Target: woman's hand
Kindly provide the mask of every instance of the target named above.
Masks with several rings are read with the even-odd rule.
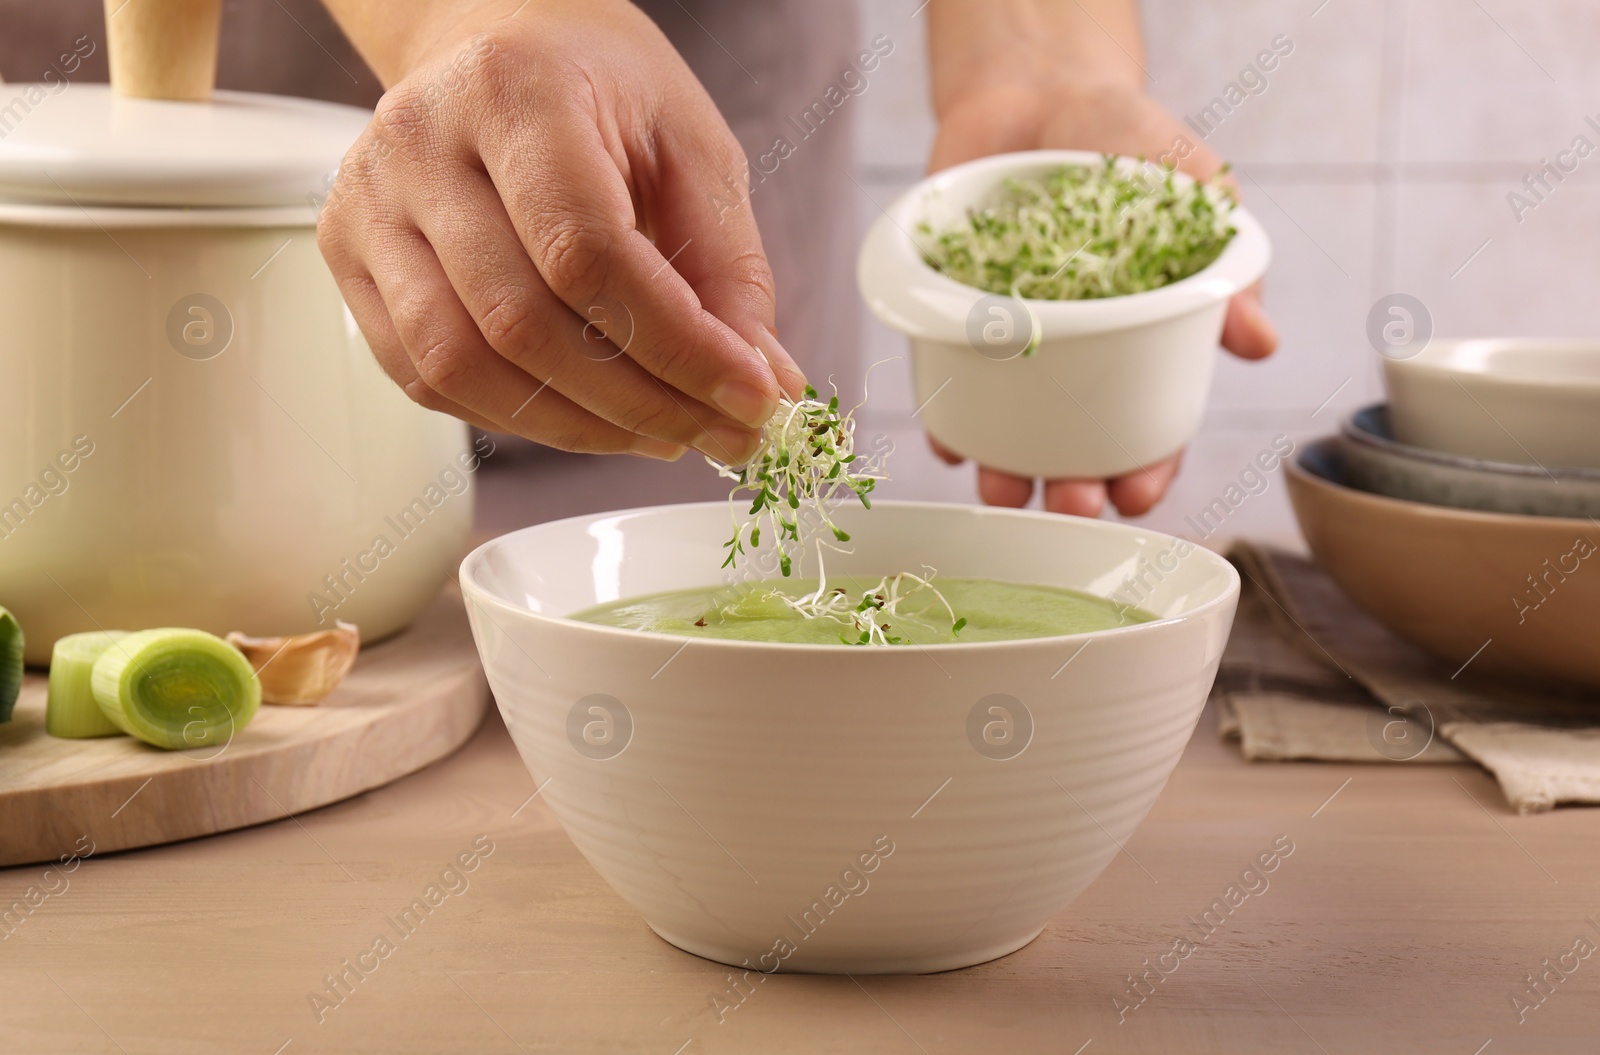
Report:
[[[1115,31],[1137,52],[1137,23],[1127,0],[1088,0],[1098,15],[1076,14],[1058,4],[1047,14],[1026,0],[1000,0],[988,6],[956,0],[936,15],[930,7],[935,106],[940,126],[929,164],[930,172],[983,156],[1029,149],[1077,149],[1136,156],[1172,163],[1195,178],[1210,178],[1220,167],[1220,160],[1142,90],[1133,52],[1113,49]],[[1121,515],[1144,514],[1163,496],[1178,470],[1181,454],[1112,480],[1057,479],[1044,481],[1044,505],[1052,511],[1098,517],[1108,498]],[[1244,359],[1260,359],[1274,352],[1278,336],[1259,303],[1259,283],[1230,301],[1221,340],[1224,347]],[[1034,480],[979,466],[979,492],[985,503],[1006,506],[1026,505],[1035,489]],[[936,454],[952,465],[965,460],[929,437]]]
[[[624,0],[531,0],[511,19],[437,0],[401,20],[369,0],[337,0],[329,5],[391,87],[367,131],[346,158],[319,221],[320,244],[346,300],[384,370],[418,403],[487,428],[573,451],[633,453],[670,460],[690,446],[728,463],[747,457],[782,391],[797,395],[804,379],[774,336],[772,279],[749,204],[743,153],[705,91],[652,22]]]

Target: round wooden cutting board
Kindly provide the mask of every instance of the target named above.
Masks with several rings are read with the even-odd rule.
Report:
[[[46,678],[30,672],[10,723],[0,724],[0,866],[50,861],[91,848],[95,854],[180,840],[275,820],[376,788],[450,754],[469,738],[481,722],[489,695],[460,596],[453,584],[402,634],[362,650],[351,673],[330,697],[313,707],[262,705],[256,718],[227,745],[175,752],[162,751],[125,736],[86,740],[59,739],[45,733]]]

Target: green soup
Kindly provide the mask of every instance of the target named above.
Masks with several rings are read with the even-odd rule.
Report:
[[[952,616],[932,593],[924,590],[900,602],[894,615],[880,613],[876,621],[889,626],[889,633],[911,644],[1013,640],[1102,630],[1152,621],[1154,614],[1073,590],[987,580],[939,577],[935,584],[958,618],[967,620],[958,635],[952,636]],[[808,644],[840,644],[847,625],[834,618],[805,618],[782,599],[797,599],[816,591],[816,580],[778,579],[740,585],[662,593],[604,604],[574,614],[571,618],[601,625],[688,637]],[[830,577],[828,591],[845,590],[850,598],[859,598],[878,581]]]

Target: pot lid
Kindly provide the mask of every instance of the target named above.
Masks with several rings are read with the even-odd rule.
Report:
[[[207,103],[116,96],[107,84],[0,84],[0,200],[43,204],[140,206],[245,207],[301,205],[324,198],[340,160],[371,119],[371,112],[347,105],[253,93],[217,91]]]

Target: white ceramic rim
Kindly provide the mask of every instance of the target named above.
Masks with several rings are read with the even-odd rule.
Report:
[[[1389,411],[1387,403],[1375,403],[1354,412],[1341,423],[1341,436],[1350,443],[1368,447],[1411,460],[1449,468],[1491,475],[1510,475],[1547,479],[1559,484],[1565,478],[1573,482],[1600,483],[1600,469],[1554,466],[1548,467],[1473,458],[1407,444],[1364,428],[1358,419],[1375,410]]]
[[[66,204],[21,203],[0,201],[0,225],[47,228],[92,229],[255,227],[291,227],[314,228],[317,222],[316,212],[311,205],[244,207],[81,206]]]
[[[1366,491],[1325,475],[1307,463],[1309,458],[1336,458],[1343,468],[1343,454],[1338,450],[1339,436],[1326,436],[1302,447],[1287,463],[1288,472],[1311,484],[1354,496],[1360,501],[1368,502],[1423,518],[1447,522],[1464,521],[1471,523],[1529,526],[1565,526],[1580,532],[1594,527],[1593,519],[1582,518],[1491,512],[1408,500]]]
[[[1071,634],[982,642],[954,642],[915,646],[919,650],[941,652],[957,648],[963,655],[986,651],[1014,651],[1034,648],[1044,643],[1087,637],[1118,636],[1149,633],[1163,627],[1210,614],[1215,609],[1235,603],[1241,586],[1237,570],[1222,556],[1196,542],[1118,522],[1071,517],[1073,521],[1115,534],[1140,535],[1161,544],[1189,541],[1192,556],[1198,554],[1226,573],[1232,587],[1209,601],[1184,612],[1129,626]],[[556,525],[587,524],[618,516],[639,515],[681,508],[728,508],[725,499],[614,510],[565,518],[512,531],[481,544],[464,558],[458,570],[458,583],[467,599],[517,617],[636,641],[669,636],[652,632],[588,623],[532,611],[499,598],[476,581],[477,568],[492,549],[522,535]],[[972,515],[1062,522],[1063,515],[1032,510],[976,506],[959,503],[883,500],[874,502],[874,507],[891,506],[903,509],[969,510]],[[840,644],[815,644],[791,642],[765,642],[721,639],[698,639],[700,647],[716,650],[783,649],[819,655],[858,654],[863,646]]]
[[[1561,349],[1592,352],[1600,359],[1600,341],[1570,338],[1516,337],[1452,339],[1432,340],[1419,354],[1403,359],[1385,359],[1385,371],[1426,373],[1444,377],[1470,378],[1522,389],[1576,388],[1600,392],[1600,378],[1570,377],[1531,377],[1497,372],[1485,366],[1461,363],[1453,358],[1462,351],[1491,350],[1503,347],[1537,348],[1551,350]],[[1437,357],[1428,359],[1428,351],[1438,349]]]
[[[117,208],[247,208],[298,207],[327,190],[329,177],[372,118],[369,109],[322,100],[255,92],[215,90],[205,102],[123,97],[105,83],[59,84],[9,85],[13,91],[62,97],[21,103],[25,113],[43,110],[0,137],[0,200],[6,203]]]
[[[1035,174],[1069,164],[1101,165],[1106,155],[1092,151],[1036,150],[989,156],[949,168],[922,180],[890,204],[870,227],[858,258],[858,285],[870,309],[886,324],[914,338],[958,344],[966,343],[969,311],[981,298],[994,295],[956,281],[927,265],[909,233],[922,219],[924,199],[958,180],[981,175],[995,184],[1008,177]],[[1158,289],[1123,296],[1074,301],[1022,299],[1047,337],[1100,332],[1147,324],[1206,308],[1243,290],[1263,275],[1271,259],[1270,242],[1257,220],[1240,205],[1230,215],[1237,232],[1217,260],[1196,274]],[[1125,166],[1141,165],[1140,159],[1118,155],[1117,162]],[[1178,172],[1179,181],[1191,181],[1187,175]]]

